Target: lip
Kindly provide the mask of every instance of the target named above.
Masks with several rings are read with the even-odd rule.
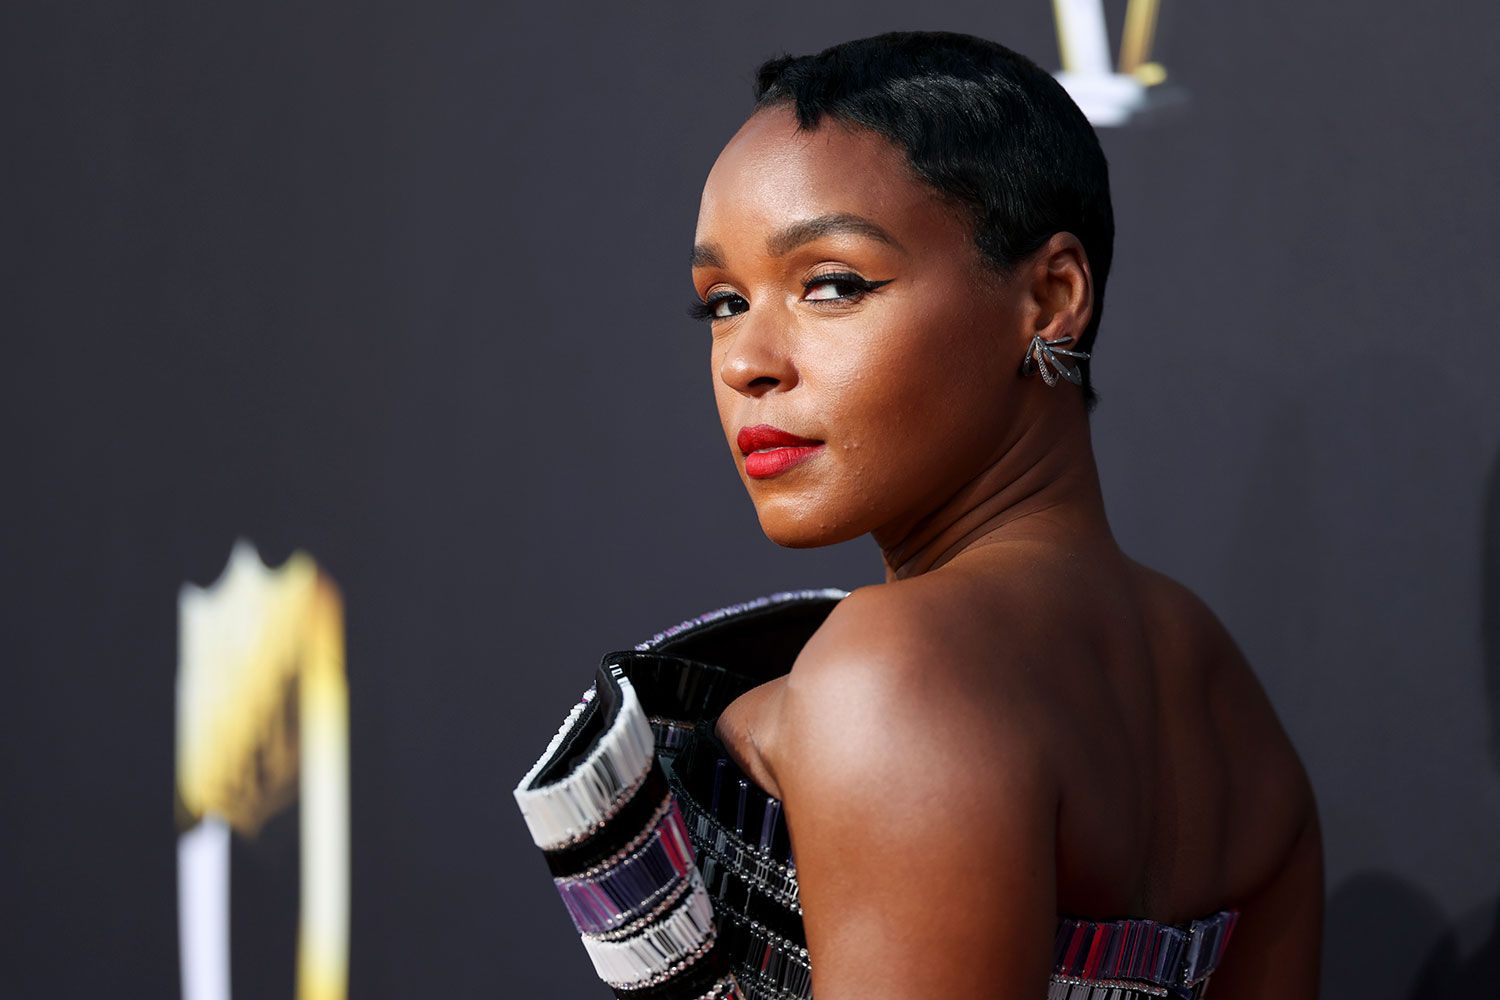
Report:
[[[759,479],[774,476],[810,458],[824,447],[824,442],[797,436],[770,425],[762,424],[741,428],[736,437],[736,443],[745,459],[746,475]]]

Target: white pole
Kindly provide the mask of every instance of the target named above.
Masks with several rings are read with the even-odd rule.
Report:
[[[230,828],[221,818],[208,814],[201,822],[180,836],[178,845],[179,941],[183,1000],[230,1000]]]

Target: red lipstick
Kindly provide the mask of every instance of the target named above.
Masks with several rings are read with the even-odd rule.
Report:
[[[736,437],[736,443],[745,458],[745,470],[750,477],[759,479],[776,475],[810,458],[824,446],[824,442],[800,437],[766,424],[741,428]]]

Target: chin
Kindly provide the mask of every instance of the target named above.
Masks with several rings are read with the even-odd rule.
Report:
[[[773,542],[785,548],[814,548],[832,545],[857,538],[871,530],[848,511],[840,511],[821,504],[777,499],[773,501],[765,501],[755,504],[762,532]]]

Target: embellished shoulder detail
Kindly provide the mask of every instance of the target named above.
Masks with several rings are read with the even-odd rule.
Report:
[[[621,997],[660,998],[726,998],[739,996],[722,949],[717,948],[712,903],[693,858],[682,815],[655,754],[652,730],[630,680],[619,669],[601,665],[592,688],[572,710],[542,756],[513,791],[535,845],[543,851],[557,889],[599,977]]]
[[[805,938],[795,864],[784,807],[740,770],[713,729],[718,716],[739,694],[789,671],[797,654],[847,591],[832,588],[781,592],[708,612],[660,632],[631,648],[604,655],[591,686],[513,793],[597,973],[620,998],[687,1000],[811,1000],[812,969]],[[1047,1000],[1197,1000],[1224,953],[1238,914],[1225,910],[1177,925],[1130,917],[1105,921],[1063,917],[1058,924]]]

